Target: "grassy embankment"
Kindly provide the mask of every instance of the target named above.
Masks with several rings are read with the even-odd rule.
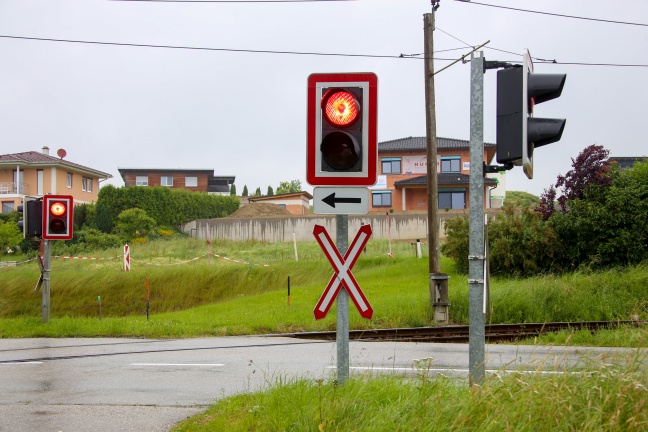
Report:
[[[178,262],[204,255],[207,251],[206,242],[190,239],[159,241],[132,247],[132,272],[123,272],[121,258],[93,261],[52,258],[51,321],[46,326],[40,323],[41,296],[32,292],[39,274],[36,262],[0,269],[0,337],[128,336],[141,337],[178,337],[270,333],[308,330],[331,330],[335,328],[335,305],[325,320],[315,321],[311,312],[333,271],[315,241],[298,244],[299,261],[295,262],[293,244],[213,242],[212,251],[216,254],[249,262],[243,264],[212,257],[210,263],[205,257],[183,264]],[[491,290],[492,312],[491,322],[526,322],[647,319],[648,313],[648,266],[627,269],[521,279],[493,278]],[[410,243],[393,243],[393,258],[388,257],[388,242],[371,240],[353,272],[375,310],[373,320],[364,320],[352,308],[350,316],[352,328],[403,327],[432,325],[427,279],[427,257],[418,260]],[[450,274],[451,319],[456,323],[468,323],[468,285],[466,276],[456,274],[450,261],[442,258],[442,270]],[[145,315],[145,280],[148,275],[151,295],[151,320],[147,321]],[[90,255],[97,258],[112,258],[122,251],[113,250]],[[291,305],[287,304],[287,276],[291,277]],[[98,295],[102,301],[102,320],[98,320]],[[563,333],[562,339],[587,336]]]

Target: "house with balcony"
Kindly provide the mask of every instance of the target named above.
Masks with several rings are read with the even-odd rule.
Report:
[[[214,176],[214,170],[202,169],[189,169],[177,168],[173,169],[155,168],[117,168],[120,174],[126,187],[141,186],[141,187],[164,186],[173,189],[184,189],[199,192],[207,192],[208,194],[229,195],[231,186],[235,180],[235,176]]]
[[[34,196],[39,197],[47,194],[66,195],[73,196],[75,204],[84,203],[91,203],[97,200],[100,182],[112,177],[112,175],[65,159],[67,153],[63,150],[58,150],[59,157],[50,156],[48,147],[43,147],[41,152],[34,151],[6,154],[0,154],[0,201],[3,213],[14,211],[22,203],[25,196]]]
[[[427,211],[427,157],[426,136],[397,139],[378,143],[378,182],[371,188],[371,212],[392,210],[402,212]],[[469,141],[444,138],[437,138],[437,154],[436,167],[438,186],[438,201],[439,209],[452,210],[467,209],[470,205],[469,198],[470,150]],[[496,176],[484,178],[485,199],[482,205],[486,208],[501,206],[500,200],[491,200],[491,195],[496,188],[502,188],[504,182]],[[484,143],[484,161],[491,165],[497,148],[494,143]],[[495,196],[504,196],[502,192]]]

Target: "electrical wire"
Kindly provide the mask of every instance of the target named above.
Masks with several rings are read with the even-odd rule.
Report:
[[[294,3],[317,2],[335,2],[356,1],[358,0],[108,0],[110,1],[133,2],[146,2],[179,3]]]
[[[561,14],[530,10],[497,5],[476,2],[469,0],[453,0],[462,3],[464,3],[485,6],[504,9],[517,11],[531,13],[553,16],[567,18],[585,20],[597,22],[617,24],[648,27],[648,24],[644,23],[637,23],[621,21],[609,20],[585,17]]]
[[[70,43],[96,45],[133,47],[204,51],[231,52],[269,54],[302,55],[336,57],[349,57],[372,58],[424,60],[426,58],[417,54],[384,55],[366,54],[333,53],[266,50],[238,49],[226,48],[198,47],[167,45],[143,44],[78,40],[45,38],[5,35],[0,35],[0,38],[8,39],[51,42]],[[538,59],[539,63],[590,66],[607,66],[630,67],[648,67],[648,64],[624,64],[602,63],[566,62],[560,62],[553,60],[548,60]],[[433,57],[434,60],[443,61],[454,61],[457,59],[451,58],[445,58]],[[522,63],[519,61],[508,61],[511,63]],[[464,48],[456,48],[452,50],[463,49]]]
[[[106,42],[81,40],[30,37],[6,35],[0,35],[0,38],[37,41],[71,43],[98,45],[155,48],[186,50],[212,51],[229,52],[257,53],[268,54],[306,55],[319,56],[357,57],[372,58],[409,59],[419,60],[422,58],[414,57],[408,57],[402,54],[398,55],[383,55],[361,54],[333,53],[311,52],[288,51],[268,50],[236,49],[228,48],[197,47],[168,45],[142,44],[130,43]],[[455,59],[435,58],[435,60],[450,61]]]

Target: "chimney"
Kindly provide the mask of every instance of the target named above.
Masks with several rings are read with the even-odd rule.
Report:
[[[49,147],[45,146],[43,147],[42,148],[42,154],[47,155],[49,155]]]

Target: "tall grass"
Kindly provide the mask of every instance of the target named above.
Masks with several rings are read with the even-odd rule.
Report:
[[[355,431],[359,432],[402,431],[601,431],[636,431],[648,429],[648,372],[638,359],[632,357],[619,362],[629,366],[614,366],[610,360],[597,359],[574,370],[557,370],[549,374],[539,371],[506,373],[502,372],[487,377],[483,385],[469,388],[465,381],[441,377],[431,377],[424,367],[416,377],[385,375],[370,377],[355,376],[340,387],[333,381],[276,378],[265,391],[234,396],[222,400],[202,414],[183,422],[174,428],[174,432],[226,430],[231,431]]]
[[[192,239],[162,240],[132,247],[132,272],[123,272],[121,258],[92,261],[56,258],[52,259],[51,320],[47,325],[40,324],[41,298],[32,291],[40,273],[35,261],[12,268],[0,268],[0,337],[33,336],[118,336],[169,337],[263,333],[309,330],[333,330],[336,324],[335,305],[325,319],[315,322],[312,311],[333,272],[315,241],[298,244],[299,261],[295,261],[293,244],[212,242],[210,250],[220,256],[238,259],[239,263],[212,256],[208,262],[206,242]],[[634,319],[647,319],[648,312],[648,265],[624,269],[519,279],[493,278],[491,288],[492,313],[487,320],[494,323]],[[412,327],[434,325],[430,303],[427,259],[416,259],[413,246],[407,243],[392,243],[393,258],[388,257],[389,245],[386,241],[369,241],[366,253],[362,254],[353,271],[375,312],[371,320],[363,320],[351,305],[350,328]],[[450,275],[450,316],[453,323],[468,323],[468,276],[455,273],[453,263],[442,256],[441,268]],[[152,318],[146,322],[145,281],[148,276]],[[120,249],[94,254],[100,258],[110,258],[120,254]],[[291,302],[288,306],[287,291],[288,276],[291,281]],[[102,320],[98,320],[98,296],[101,296]],[[203,256],[195,261],[178,263]]]

